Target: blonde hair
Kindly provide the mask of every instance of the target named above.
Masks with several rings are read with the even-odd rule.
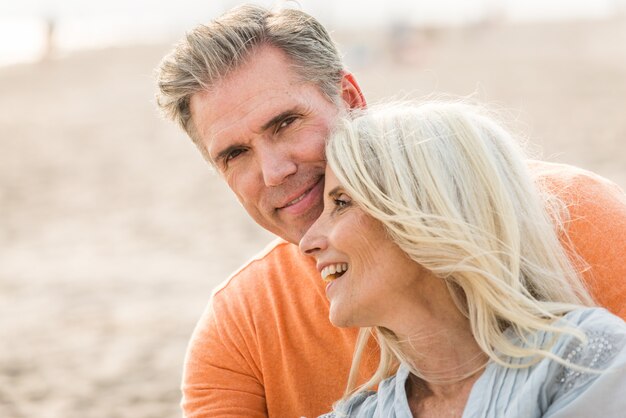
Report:
[[[461,103],[430,102],[422,104],[396,104],[366,111],[361,115],[342,122],[327,144],[328,164],[351,196],[364,211],[382,223],[390,236],[412,259],[446,282],[457,307],[469,320],[473,335],[481,349],[493,360],[508,367],[527,367],[545,357],[564,362],[531,337],[538,331],[571,334],[584,341],[585,334],[572,327],[555,325],[553,320],[578,306],[593,303],[557,236],[562,208],[553,197],[542,195],[535,187],[527,170],[524,155],[511,135],[481,108]],[[346,395],[372,387],[391,374],[398,362],[409,362],[400,349],[397,337],[389,329],[361,329],[356,349]],[[355,389],[361,356],[371,330],[375,334],[381,349],[380,364],[373,377],[361,387]],[[511,342],[503,333],[508,328],[525,343],[522,347]],[[510,366],[501,356],[525,359],[519,366]],[[420,377],[419,370],[411,370]]]
[[[178,123],[196,143],[189,105],[190,98],[196,93],[208,89],[234,69],[242,65],[251,54],[261,46],[267,45],[277,48],[287,55],[302,80],[313,83],[333,102],[338,97],[343,68],[341,58],[336,47],[325,28],[313,17],[299,10],[285,9],[273,11],[256,5],[243,5],[233,9],[206,25],[200,25],[189,32],[170,54],[163,58],[156,71],[158,88],[157,104],[165,116]]]

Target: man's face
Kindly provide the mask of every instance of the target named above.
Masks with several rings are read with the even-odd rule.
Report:
[[[301,81],[284,54],[276,48],[264,46],[253,53],[245,63],[207,91],[197,93],[191,97],[190,107],[199,145],[204,148],[239,200],[250,215],[259,225],[291,242],[298,242],[322,211],[325,167],[325,142],[340,111],[337,105],[328,100],[314,84]]]

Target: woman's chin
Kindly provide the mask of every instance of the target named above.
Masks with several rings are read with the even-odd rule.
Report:
[[[350,304],[349,302],[347,307],[345,302],[331,299],[329,313],[329,320],[333,326],[340,328],[352,328],[359,327],[359,328],[380,326],[383,324],[376,315],[379,315],[371,309],[369,310],[358,304]]]
[[[332,304],[331,305],[329,319],[333,326],[341,328],[358,327],[363,327],[370,326],[361,318],[357,318],[353,313],[334,310]]]
[[[332,325],[336,327],[342,328],[347,326],[344,321],[341,321],[336,319],[331,316],[330,318],[329,318]]]
[[[330,322],[334,325],[333,326],[341,328],[350,327],[354,326],[352,322],[344,315],[340,313],[336,312],[333,311],[332,306],[331,307],[331,311],[329,317]]]

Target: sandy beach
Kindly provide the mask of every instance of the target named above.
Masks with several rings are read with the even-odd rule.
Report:
[[[0,418],[155,418],[179,416],[181,369],[187,340],[214,287],[273,238],[249,220],[228,189],[201,157],[189,139],[173,125],[159,117],[154,104],[153,69],[171,45],[144,45],[77,53],[39,63],[0,68]],[[626,20],[501,26],[491,23],[469,28],[411,30],[399,40],[385,33],[335,34],[370,103],[389,97],[420,97],[440,93],[471,95],[507,110],[514,126],[540,149],[545,159],[577,165],[596,172],[626,188]]]

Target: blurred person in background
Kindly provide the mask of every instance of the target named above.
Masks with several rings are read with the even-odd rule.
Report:
[[[330,322],[339,327],[362,327],[345,396],[325,418],[352,417],[589,417],[601,411],[603,417],[623,417],[626,402],[621,392],[626,385],[626,322],[604,309],[596,307],[556,235],[554,225],[565,212],[554,194],[539,193],[529,174],[524,155],[511,135],[481,108],[460,103],[428,102],[420,104],[391,104],[344,121],[328,141],[323,213],[299,242],[302,252],[315,258],[330,302]],[[381,355],[378,367],[368,382],[356,388],[360,358],[371,332],[377,337]]]
[[[249,215],[261,226],[280,237],[216,288],[191,337],[184,366],[182,406],[186,417],[255,417],[316,416],[331,409],[332,402],[342,396],[358,331],[354,328],[336,328],[328,321],[329,305],[314,260],[301,254],[296,244],[322,212],[326,140],[337,119],[367,104],[354,76],[345,68],[330,35],[320,23],[302,11],[285,9],[272,11],[254,5],[239,6],[206,25],[195,27],[159,65],[157,102],[163,113],[182,127],[209,162],[225,180]],[[583,276],[596,302],[617,314],[626,316],[626,267],[621,261],[626,257],[626,198],[617,186],[598,176],[574,167],[543,162],[529,162],[530,171],[539,186],[554,191],[568,208],[569,218],[560,232],[561,241],[589,265]],[[364,355],[361,377],[375,371],[378,355],[373,344]]]

